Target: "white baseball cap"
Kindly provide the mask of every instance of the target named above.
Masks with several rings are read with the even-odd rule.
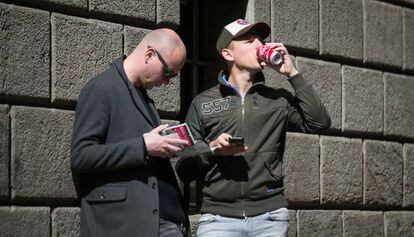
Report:
[[[221,32],[217,40],[216,47],[218,53],[221,54],[222,49],[227,47],[233,39],[237,37],[242,35],[251,30],[253,30],[263,39],[267,38],[269,36],[270,32],[270,28],[267,24],[263,22],[259,22],[251,24],[245,20],[241,19],[238,19],[233,22],[225,26]]]

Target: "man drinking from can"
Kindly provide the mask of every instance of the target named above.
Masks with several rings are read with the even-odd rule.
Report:
[[[270,33],[270,27],[264,23],[251,24],[244,20],[239,19],[225,26],[218,38],[216,46],[217,51],[227,64],[227,68],[218,74],[218,85],[196,96],[189,109],[186,119],[198,147],[207,147],[195,157],[182,157],[177,164],[177,173],[185,183],[201,176],[203,180],[203,197],[201,211],[202,215],[198,223],[197,237],[212,237],[223,236],[229,237],[244,236],[287,236],[288,218],[287,202],[283,194],[284,186],[283,182],[282,163],[286,133],[288,128],[307,133],[311,133],[330,127],[330,119],[322,102],[313,88],[296,69],[285,46],[281,43],[269,43],[263,48],[263,41]],[[285,90],[276,90],[265,85],[262,71],[264,67],[269,67],[278,73],[285,75],[295,91],[295,96]],[[272,64],[271,55],[279,51],[280,62]]]

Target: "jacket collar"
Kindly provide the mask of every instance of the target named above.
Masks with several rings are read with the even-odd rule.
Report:
[[[228,82],[229,74],[229,72],[225,70],[221,70],[218,75],[219,87],[222,87],[230,89],[238,93],[237,87],[236,89],[235,86]],[[250,91],[255,87],[258,85],[263,85],[265,82],[264,74],[261,70],[260,72],[256,73],[255,78],[254,78],[252,87],[248,90]]]

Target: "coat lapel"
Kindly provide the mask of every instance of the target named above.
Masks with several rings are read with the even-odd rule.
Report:
[[[157,119],[157,123],[156,126],[159,126],[161,123],[160,117],[156,108],[154,104],[153,103],[151,104],[150,105],[153,110],[154,111],[155,111],[154,113]]]
[[[155,127],[155,125],[151,118],[151,117],[144,104],[144,102],[138,95],[135,88],[131,82],[128,79],[124,70],[123,65],[123,61],[125,58],[125,56],[122,57],[117,59],[114,63],[117,70],[126,84],[131,97],[132,97],[134,103],[138,110],[143,114],[145,118],[152,127]]]
[[[142,98],[143,96],[147,102],[148,100],[148,106],[145,111],[147,111],[149,114],[150,112],[150,116],[152,119],[151,121],[156,124],[154,125],[157,126],[160,124],[160,118],[157,109],[156,109],[154,101],[148,96],[147,91],[148,90],[144,89],[141,88],[140,90],[142,94]],[[148,112],[148,108],[150,111]],[[144,106],[146,106],[145,103]],[[137,91],[136,89],[135,91]]]

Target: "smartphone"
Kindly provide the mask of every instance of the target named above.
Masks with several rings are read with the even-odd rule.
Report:
[[[244,138],[242,137],[234,136],[229,138],[229,143],[231,144],[240,145],[244,145]]]

